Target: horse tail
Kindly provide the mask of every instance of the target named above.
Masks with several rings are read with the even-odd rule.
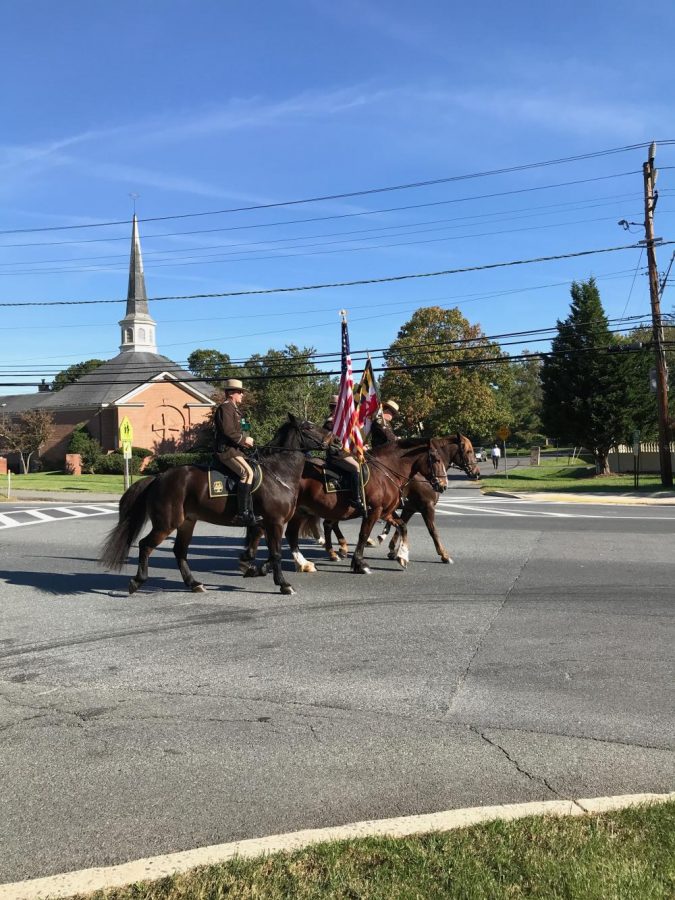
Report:
[[[299,537],[302,538],[312,537],[317,539],[321,536],[320,521],[320,517],[315,515],[304,516],[299,532]]]
[[[118,524],[110,531],[103,545],[99,558],[99,564],[108,569],[121,570],[128,556],[130,548],[140,533],[148,517],[148,490],[154,483],[157,476],[149,476],[137,482],[127,489],[120,499]]]

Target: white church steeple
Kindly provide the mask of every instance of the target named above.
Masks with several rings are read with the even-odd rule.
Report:
[[[126,315],[119,323],[121,330],[121,338],[120,351],[142,351],[157,354],[156,338],[155,334],[156,324],[149,314],[145,284],[137,218],[135,213],[133,219],[129,277]]]

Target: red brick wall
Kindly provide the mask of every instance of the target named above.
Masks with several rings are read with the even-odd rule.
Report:
[[[117,428],[126,415],[133,427],[133,445],[140,447],[146,447],[156,452],[169,452],[182,449],[189,430],[210,418],[211,407],[198,407],[189,405],[199,402],[177,385],[170,382],[161,382],[150,385],[135,395],[129,402],[135,404],[143,403],[142,407],[133,405],[117,407]]]

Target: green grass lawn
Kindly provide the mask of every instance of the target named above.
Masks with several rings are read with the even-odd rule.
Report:
[[[123,493],[124,475],[85,475],[79,476],[67,475],[60,472],[42,472],[32,474],[11,476],[11,493],[22,490],[93,492],[119,494]],[[7,497],[7,476],[0,476],[0,496]]]
[[[224,864],[200,868],[184,874],[91,895],[89,900],[248,900],[307,900],[314,898],[351,898],[361,900],[415,900],[421,898],[455,898],[463,900],[515,900],[526,898],[552,900],[671,900],[675,894],[675,802],[580,818],[533,817],[512,822],[497,821],[455,831],[396,839],[374,838],[319,844],[290,854],[284,853],[253,859],[236,858]]]
[[[484,476],[482,483],[483,490],[542,491],[586,493],[620,493],[634,490],[634,482],[633,475],[595,476],[595,466],[579,465],[561,465],[559,460],[551,459],[542,460],[540,467],[519,467],[510,471],[507,478],[502,470],[497,474]],[[673,496],[673,490],[662,487],[659,475],[646,475],[640,474],[638,491],[651,492],[662,490],[665,496]]]

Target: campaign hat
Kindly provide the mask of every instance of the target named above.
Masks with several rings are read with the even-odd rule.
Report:
[[[393,413],[398,414],[400,410],[397,402],[392,400],[388,400],[383,403],[383,407],[388,409],[392,411]]]
[[[244,386],[241,380],[234,378],[230,378],[225,381],[224,388],[224,392],[242,391],[242,392],[247,390]]]
[[[337,406],[339,399],[339,395],[333,395],[330,400],[329,402],[329,406]]]

